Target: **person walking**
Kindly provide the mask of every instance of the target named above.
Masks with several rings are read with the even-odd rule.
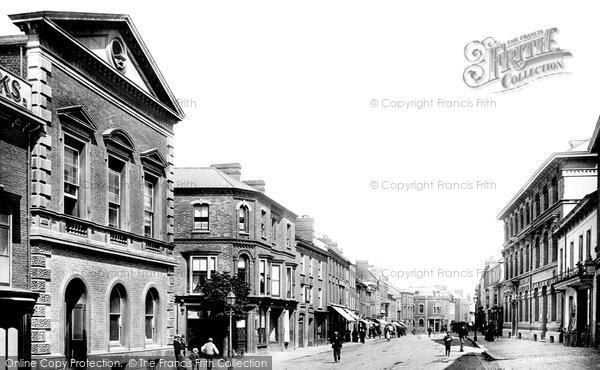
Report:
[[[464,352],[464,340],[467,335],[468,331],[468,330],[464,324],[458,328],[459,339],[460,341],[460,352]]]
[[[444,338],[445,351],[445,355],[447,356],[450,356],[451,346],[453,339],[449,332],[447,330],[446,335]]]
[[[384,336],[387,341],[390,341],[391,337],[391,330],[387,327],[385,327],[384,332],[385,332]]]
[[[431,337],[432,330],[431,327],[428,327],[427,331],[428,333],[428,337]]]
[[[213,359],[216,355],[220,355],[218,350],[214,344],[212,338],[209,338],[207,343],[206,343],[201,347],[201,351],[204,355],[206,357],[207,369],[207,370],[211,370],[212,368],[213,363]]]
[[[342,343],[343,341],[340,335],[337,331],[335,331],[330,339],[331,344],[332,344],[334,359],[335,362],[341,361],[341,353]]]
[[[193,348],[193,349],[190,355],[189,354],[190,363],[191,361],[192,370],[199,370],[200,362],[200,357],[199,353],[198,348]]]
[[[363,327],[361,327],[359,331],[360,341],[363,345],[365,343],[366,329]]]

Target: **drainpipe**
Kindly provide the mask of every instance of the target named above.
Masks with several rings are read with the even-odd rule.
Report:
[[[20,77],[23,78],[23,72],[24,68],[23,64],[24,64],[23,50],[23,46],[19,46],[19,58],[20,64]]]

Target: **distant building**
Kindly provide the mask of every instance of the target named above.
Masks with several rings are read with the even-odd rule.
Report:
[[[327,291],[328,283],[328,261],[329,253],[326,244],[315,237],[314,230],[314,220],[306,215],[296,219],[296,249],[300,259],[300,267],[297,271],[296,277],[297,284],[300,284],[301,296],[298,308],[298,347],[319,345],[327,343],[328,321]]]
[[[453,300],[452,294],[448,291],[446,286],[438,285],[427,287],[411,287],[414,291],[414,302],[415,310],[414,314],[415,328],[418,333],[423,333],[427,332],[427,328],[431,328],[435,332],[440,332],[446,329],[454,318],[450,316],[450,305]]]

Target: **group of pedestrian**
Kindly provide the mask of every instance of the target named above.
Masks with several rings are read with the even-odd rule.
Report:
[[[220,355],[219,351],[213,342],[213,338],[208,338],[208,341],[199,349],[194,347],[189,355],[191,370],[200,370],[201,358],[205,359],[206,366],[207,370],[212,370],[213,362],[214,357]],[[186,362],[185,358],[187,346],[184,335],[175,335],[173,343],[175,359],[176,359],[176,370],[187,370]]]

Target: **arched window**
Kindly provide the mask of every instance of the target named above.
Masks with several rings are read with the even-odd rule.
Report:
[[[425,326],[424,319],[420,318],[422,319],[419,319],[419,327],[423,328]]]
[[[238,210],[238,228],[240,232],[244,233],[248,233],[249,231],[249,211],[247,206],[245,205],[241,205]]]
[[[155,289],[151,289],[146,293],[145,306],[145,333],[146,341],[152,342],[156,342],[157,336],[157,318],[158,294]]]
[[[109,313],[109,339],[112,344],[123,344],[124,332],[124,318],[126,299],[126,295],[125,290],[121,284],[114,286],[110,294]]]
[[[249,275],[249,260],[245,255],[241,255],[238,260],[237,265],[237,274],[238,278],[245,281],[249,281],[248,277]]]
[[[540,215],[540,197],[539,193],[537,193],[535,194],[534,203],[534,218]]]
[[[419,313],[424,313],[424,304],[419,304]]]
[[[194,230],[203,230],[205,231],[209,230],[209,205],[205,203],[201,204],[194,204]]]

